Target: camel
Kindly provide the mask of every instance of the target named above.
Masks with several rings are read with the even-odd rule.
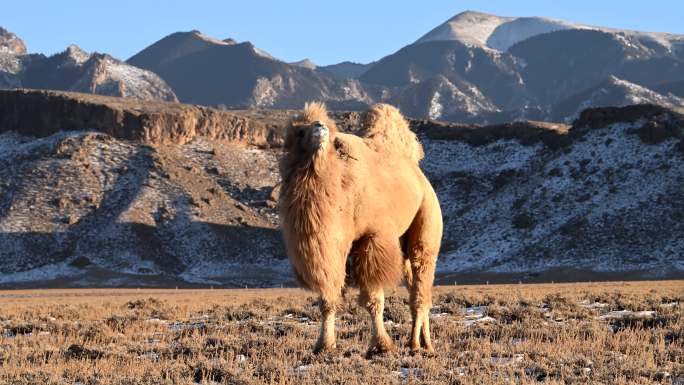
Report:
[[[291,120],[286,130],[283,157],[280,162],[282,181],[279,205],[283,234],[289,259],[300,284],[320,295],[321,323],[320,335],[314,349],[315,354],[336,349],[335,329],[335,314],[345,282],[348,264],[360,291],[359,302],[367,308],[372,320],[372,336],[367,356],[393,351],[395,347],[383,324],[384,289],[399,284],[403,276],[409,292],[412,317],[412,331],[409,344],[413,352],[422,348],[434,352],[430,336],[429,313],[432,302],[432,288],[437,257],[441,242],[443,226],[440,206],[434,190],[419,167],[424,150],[398,109],[385,104],[373,105],[363,116],[359,135],[340,133],[322,103],[306,103],[302,113]]]

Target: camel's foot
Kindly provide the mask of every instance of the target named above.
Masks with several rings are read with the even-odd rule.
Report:
[[[426,341],[425,339],[421,338],[417,342],[416,339],[412,338],[410,343],[409,346],[410,350],[413,354],[418,353],[422,351],[424,351],[428,353],[434,353],[435,351],[431,341]]]
[[[316,355],[329,352],[335,351],[337,347],[336,348],[336,343],[333,341],[327,341],[319,340],[314,347],[313,352]]]
[[[371,358],[376,355],[382,354],[389,353],[396,351],[396,347],[393,341],[388,337],[390,336],[386,336],[382,338],[378,338],[372,342],[366,354],[366,358]]]
[[[421,341],[421,345],[424,350],[429,353],[434,353],[435,351],[435,350],[431,342],[429,342]]]

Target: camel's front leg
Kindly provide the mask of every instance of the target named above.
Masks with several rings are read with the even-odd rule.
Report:
[[[335,325],[336,301],[322,297],[320,301],[321,319],[321,326],[319,338],[314,348],[314,353],[318,354],[326,351],[330,351],[336,349]]]
[[[372,328],[372,336],[370,346],[367,353],[367,357],[369,358],[376,354],[387,353],[395,350],[394,343],[386,331],[383,320],[384,304],[384,292],[382,288],[374,289],[369,289],[362,286],[359,300],[367,309],[371,316]]]

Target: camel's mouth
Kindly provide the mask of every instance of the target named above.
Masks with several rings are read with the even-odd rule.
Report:
[[[321,122],[317,121],[312,124],[312,129],[311,138],[312,144],[316,150],[320,150],[325,148],[330,136],[330,132],[328,128]]]

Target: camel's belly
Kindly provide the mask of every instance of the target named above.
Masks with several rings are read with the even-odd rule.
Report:
[[[368,220],[367,227],[374,228],[381,227],[382,231],[392,231],[398,238],[409,228],[422,202],[424,186],[424,177],[415,166],[408,164],[401,164],[396,167],[384,167],[378,165],[375,179],[369,179],[365,194],[368,198],[364,208],[362,216]],[[397,171],[402,168],[404,172]]]

